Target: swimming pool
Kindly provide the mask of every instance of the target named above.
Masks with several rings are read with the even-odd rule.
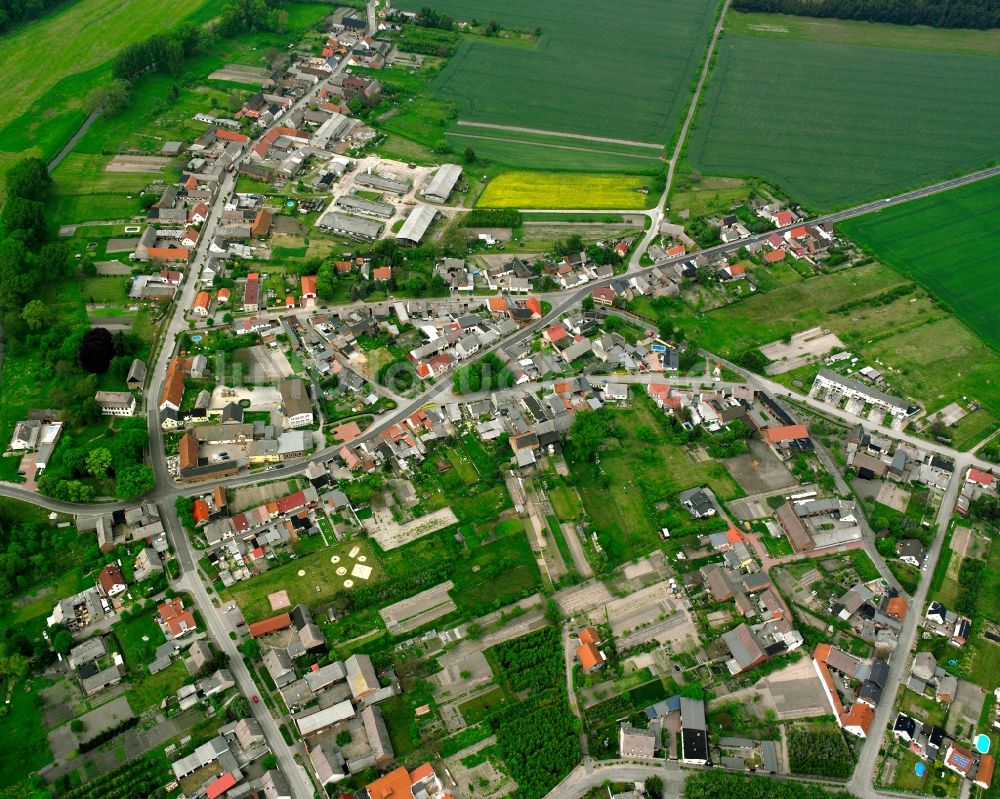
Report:
[[[978,734],[974,740],[974,745],[977,752],[981,754],[985,754],[989,752],[991,744],[990,738],[984,734]]]

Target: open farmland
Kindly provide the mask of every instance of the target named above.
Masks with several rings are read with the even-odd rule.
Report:
[[[0,160],[9,161],[8,154],[53,156],[85,118],[84,100],[92,88],[109,75],[107,64],[115,50],[170,28],[186,18],[203,21],[212,15],[214,6],[203,0],[176,0],[165,15],[160,5],[139,0],[78,0],[10,34],[0,37],[0,72],[4,77],[0,90]]]
[[[502,164],[529,169],[634,173],[654,173],[662,168],[662,148],[655,149],[616,142],[612,143],[494,128],[480,128],[461,125],[445,132],[445,140],[458,152],[470,146],[477,155]]]
[[[844,233],[873,252],[881,261],[912,277],[950,307],[958,317],[994,347],[1000,348],[1000,329],[996,326],[1000,315],[1000,255],[995,244],[1000,233],[1000,179],[994,178],[845,222],[842,226]]]
[[[500,208],[633,209],[643,209],[654,203],[657,198],[654,193],[643,194],[641,189],[649,184],[640,177],[596,174],[574,174],[535,172],[509,172],[495,178],[489,183],[477,202],[479,206]]]
[[[974,169],[997,157],[994,131],[1000,123],[1000,94],[983,92],[983,86],[1000,84],[1000,58],[799,39],[783,39],[750,30],[754,35],[728,35],[720,42],[718,56],[688,153],[692,165],[707,175],[758,175],[779,186],[797,200],[817,208],[839,207]]]
[[[552,0],[542,5],[532,0],[511,0],[499,6],[489,0],[404,0],[402,8],[415,11],[428,5],[459,20],[496,18],[501,25],[528,31],[541,30],[542,35],[535,49],[513,48],[482,41],[464,42],[432,86],[438,97],[458,103],[460,119],[660,143],[665,142],[678,123],[689,97],[692,79],[706,49],[717,4],[709,0],[639,0],[625,9],[614,4]]]

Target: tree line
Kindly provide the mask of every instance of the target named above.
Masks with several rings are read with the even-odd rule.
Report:
[[[65,0],[0,0],[0,34],[21,24],[29,22],[42,16],[57,7],[64,4]]]
[[[1000,5],[994,0],[884,0],[876,3],[865,0],[734,0],[733,8],[740,11],[778,13],[804,16],[858,20],[906,25],[925,25],[933,27],[987,29],[1000,27]]]

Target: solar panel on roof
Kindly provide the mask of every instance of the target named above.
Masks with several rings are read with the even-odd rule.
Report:
[[[962,755],[953,755],[952,760],[954,764],[960,768],[964,769],[968,768],[971,763],[970,759]]]

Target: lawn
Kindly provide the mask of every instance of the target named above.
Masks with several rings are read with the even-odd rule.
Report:
[[[118,304],[128,302],[128,293],[129,279],[125,277],[112,276],[84,277],[81,287],[81,294],[88,303],[97,303]],[[114,315],[103,310],[100,315]]]
[[[845,222],[842,226],[843,231],[858,243],[869,249],[883,262],[917,281],[952,309],[959,318],[994,347],[1000,348],[1000,330],[996,323],[1000,309],[1000,254],[995,245],[1000,229],[1000,178],[994,178]]]
[[[52,684],[49,680],[41,678],[30,678],[26,680],[18,680],[13,687],[7,714],[0,718],[0,733],[4,741],[4,756],[0,761],[0,785],[13,786],[50,761],[52,757],[38,704],[38,695],[40,690]],[[0,686],[5,693],[9,684],[3,680]]]
[[[582,511],[580,499],[575,489],[569,486],[560,485],[549,488],[548,493],[553,509],[561,521],[571,521],[577,519]]]
[[[472,484],[479,481],[479,474],[467,453],[462,449],[455,447],[450,447],[447,451],[449,461],[461,479],[467,484]]]
[[[741,26],[746,35],[727,34],[722,41],[687,154],[691,164],[704,174],[728,176],[752,174],[766,179],[813,209],[841,207],[978,168],[996,157],[994,131],[1000,122],[1000,96],[983,97],[982,86],[1000,84],[1000,57],[781,37]]]
[[[142,211],[139,194],[145,188],[150,186],[154,180],[172,182],[177,176],[176,170],[166,169],[158,173],[121,173],[105,171],[111,158],[107,156],[73,152],[53,172],[53,191],[48,210],[52,221],[59,224],[121,218],[125,219]],[[162,191],[162,187],[150,189],[156,192]]]
[[[383,569],[370,544],[361,538],[347,541],[273,568],[246,581],[237,583],[221,593],[227,600],[232,599],[237,602],[248,621],[252,622],[285,611],[272,611],[268,599],[268,594],[281,590],[287,590],[292,605],[301,604],[316,606],[327,601],[336,593],[344,589],[344,581],[351,578],[356,586],[366,583],[350,574],[355,562],[348,554],[354,547],[359,547],[360,554],[368,558],[364,564],[373,568],[368,584],[383,578]],[[341,576],[336,573],[338,568],[347,568],[347,574]],[[335,555],[341,559],[337,564],[330,561]],[[299,571],[306,573],[299,577]]]
[[[459,711],[468,725],[472,725],[482,721],[505,704],[508,696],[502,688],[498,687],[473,699],[459,705]]]
[[[615,4],[553,0],[542,5],[532,0],[511,0],[499,6],[490,0],[435,0],[429,5],[460,20],[495,18],[505,27],[542,32],[535,48],[516,48],[488,41],[464,41],[432,87],[437,96],[457,104],[460,119],[665,144],[679,122],[690,98],[691,84],[706,49],[717,4],[708,0],[642,0],[628,7],[627,22]],[[428,4],[422,0],[404,0],[402,9],[415,11]]]
[[[177,0],[166,15],[159,5],[141,0],[80,0],[61,6],[59,10],[0,38],[0,71],[5,77],[0,93],[0,158],[7,153],[52,157],[87,116],[83,101],[92,88],[110,76],[108,64],[116,49],[169,29],[185,19],[202,22],[215,13],[215,6],[205,0]]]
[[[610,563],[615,565],[649,553],[662,544],[659,534],[660,525],[669,518],[671,528],[692,522],[686,510],[673,517],[677,504],[661,512],[654,509],[661,503],[675,501],[678,492],[697,486],[709,486],[723,502],[739,497],[742,492],[722,464],[715,461],[695,462],[682,447],[663,438],[655,445],[640,437],[646,429],[656,432],[659,422],[653,415],[656,409],[650,403],[637,400],[633,409],[610,412],[612,424],[620,428],[623,437],[608,444],[601,452],[599,466],[573,464],[574,475],[586,510],[592,521]],[[709,523],[725,525],[717,517]]]
[[[474,549],[471,556],[463,562],[452,577],[456,587],[449,592],[460,609],[474,616],[490,611],[498,600],[525,592],[542,585],[538,566],[526,536],[516,535],[506,537]]]
[[[626,210],[648,208],[656,199],[655,194],[641,192],[650,183],[639,177],[601,174],[573,174],[553,172],[515,172],[503,173],[489,183],[477,202],[478,206],[510,208],[619,209]]]

